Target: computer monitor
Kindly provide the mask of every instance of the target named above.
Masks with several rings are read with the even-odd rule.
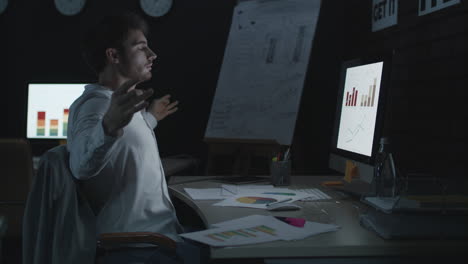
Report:
[[[383,108],[384,104],[385,91],[389,80],[390,61],[389,56],[381,56],[377,58],[356,59],[344,62],[342,66],[335,119],[329,163],[329,168],[345,174],[346,164],[347,161],[351,161],[358,167],[360,179],[370,183],[373,175],[373,166],[374,158],[378,148],[378,143],[381,136],[384,114]]]
[[[67,135],[68,115],[70,105],[84,92],[85,83],[28,83],[28,94],[26,136],[29,139],[65,139]]]

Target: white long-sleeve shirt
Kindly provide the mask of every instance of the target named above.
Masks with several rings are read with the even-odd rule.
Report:
[[[69,113],[67,143],[70,154],[70,166],[73,176],[85,182],[87,197],[101,208],[97,217],[97,233],[118,232],[135,232],[144,231],[161,233],[177,241],[182,241],[177,234],[181,229],[175,214],[175,210],[170,200],[154,132],[157,122],[153,115],[145,111],[135,113],[129,124],[123,128],[123,135],[119,137],[113,137],[105,135],[102,125],[102,119],[109,106],[112,95],[112,91],[95,84],[91,84],[86,86],[83,94],[71,105]]]

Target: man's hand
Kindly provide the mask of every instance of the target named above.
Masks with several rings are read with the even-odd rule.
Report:
[[[122,128],[126,126],[131,121],[133,114],[147,107],[149,102],[144,101],[153,94],[153,89],[143,90],[135,89],[128,91],[130,88],[135,86],[140,81],[134,80],[128,80],[113,92],[110,105],[106,113],[103,118],[103,127],[106,134],[112,136],[120,136],[123,132]]]
[[[153,100],[153,101],[148,109],[148,113],[149,112],[159,121],[163,119],[167,116],[177,111],[178,109],[176,106],[178,105],[178,101],[177,101],[170,103],[170,95],[166,95],[158,99]]]

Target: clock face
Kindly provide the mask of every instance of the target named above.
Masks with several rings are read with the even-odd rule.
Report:
[[[0,0],[0,14],[4,12],[8,4],[8,0]]]
[[[170,9],[172,5],[173,1],[171,0],[140,0],[140,5],[143,10],[147,15],[155,17],[159,17],[165,15]]]
[[[54,0],[55,4],[56,7],[59,12],[64,15],[70,16],[78,14],[83,8],[86,2],[86,0]]]

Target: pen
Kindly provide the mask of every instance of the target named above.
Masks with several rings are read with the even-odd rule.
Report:
[[[288,199],[279,200],[275,202],[272,202],[265,205],[268,206],[276,204],[285,202],[290,201],[293,199],[291,198],[286,198]]]
[[[289,156],[290,148],[288,148],[284,156],[284,159],[285,161],[288,160]]]

